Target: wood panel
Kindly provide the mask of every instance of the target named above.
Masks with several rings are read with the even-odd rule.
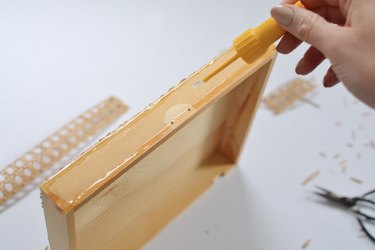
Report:
[[[228,158],[234,161],[239,155],[243,145],[244,141],[247,136],[250,127],[255,116],[256,110],[261,100],[264,89],[270,73],[274,60],[272,60],[262,68],[255,74],[244,81],[235,89],[233,91],[234,98],[230,108],[232,111],[227,118],[227,120],[221,142],[220,149]]]
[[[42,207],[43,205],[47,229],[50,246],[53,246],[53,250],[65,250],[67,249],[76,250],[76,235],[74,218],[74,213],[71,212],[66,214],[58,209],[56,207],[52,200],[47,197],[42,192]]]

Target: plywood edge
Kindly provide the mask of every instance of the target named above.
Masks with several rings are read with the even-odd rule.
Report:
[[[275,61],[276,60],[276,56],[259,70],[255,76],[255,80],[252,76],[248,78],[242,83],[242,86],[236,89],[236,97],[232,107],[233,113],[229,116],[226,124],[225,133],[223,136],[219,150],[235,163],[237,161],[243,148],[243,145],[248,135],[263,95],[264,90],[267,83]],[[243,94],[248,92],[251,94],[249,95]]]
[[[51,199],[60,210],[66,213],[76,208],[98,191],[113,181],[120,174],[127,170],[144,157],[157,146],[178,130],[187,122],[203,111],[206,106],[230,91],[245,79],[272,60],[276,54],[273,46],[266,54],[251,65],[246,64],[240,59],[233,63],[220,74],[206,83],[199,82],[203,77],[214,70],[235,53],[232,49],[215,59],[175,87],[170,90],[162,97],[96,144],[65,168],[40,185],[42,192]]]
[[[58,208],[51,199],[42,192],[41,196],[42,200],[42,205],[44,209],[44,213],[50,246],[54,246],[53,250],[67,250],[65,249],[76,250],[76,236],[74,219],[74,215],[72,212],[68,213],[65,213]]]
[[[269,63],[269,67],[267,67],[266,72],[266,73],[263,80],[262,78],[263,84],[255,86],[254,92],[252,94],[255,103],[256,104],[252,105],[249,118],[249,122],[246,124],[244,128],[242,128],[244,131],[242,136],[243,138],[239,146],[238,156],[240,156],[244,147],[243,146],[245,142],[245,138],[247,138],[250,131],[250,127],[252,126],[253,122],[254,119],[259,106],[262,100],[264,89],[265,91],[266,84],[268,81],[274,64],[276,60],[277,55],[277,53]]]

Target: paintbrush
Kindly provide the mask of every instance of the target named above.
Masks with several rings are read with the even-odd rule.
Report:
[[[233,46],[237,53],[215,70],[206,76],[202,81],[206,82],[216,75],[229,65],[241,57],[246,63],[250,64],[263,55],[268,49],[271,45],[284,35],[286,31],[276,23],[276,21],[271,17],[257,27],[246,31],[236,38],[233,42]],[[299,1],[294,5],[300,7],[304,7],[302,3]]]

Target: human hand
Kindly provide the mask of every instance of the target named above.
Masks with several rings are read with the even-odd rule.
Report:
[[[284,0],[282,5],[275,7],[271,10],[271,14],[278,24],[288,31],[283,37],[277,47],[278,51],[283,54],[287,54],[291,52],[296,48],[304,41],[311,45],[297,65],[296,70],[297,74],[305,75],[311,72],[322,62],[327,58],[332,63],[324,78],[323,83],[325,87],[332,87],[341,81],[346,87],[351,92],[359,99],[375,109],[375,1],[371,0],[301,0],[306,9],[296,7],[292,5],[297,0]]]

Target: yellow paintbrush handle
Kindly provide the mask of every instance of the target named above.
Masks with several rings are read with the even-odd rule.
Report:
[[[277,41],[281,36],[285,34],[285,30],[278,25],[272,17],[255,28],[247,30],[233,41],[233,46],[237,53],[231,58],[226,62],[217,68],[205,77],[203,79],[204,83],[208,81],[217,74],[236,60],[240,57],[247,63],[251,63],[262,56],[268,49],[270,45]],[[299,1],[295,3],[295,7],[296,6],[304,8],[304,5]]]
[[[266,52],[270,46],[272,44],[278,40],[281,36],[285,34],[285,30],[278,25],[272,17],[255,28],[247,30],[233,41],[233,46],[241,58],[248,63],[253,62]],[[302,3],[299,1],[294,5],[300,7],[304,7]]]

